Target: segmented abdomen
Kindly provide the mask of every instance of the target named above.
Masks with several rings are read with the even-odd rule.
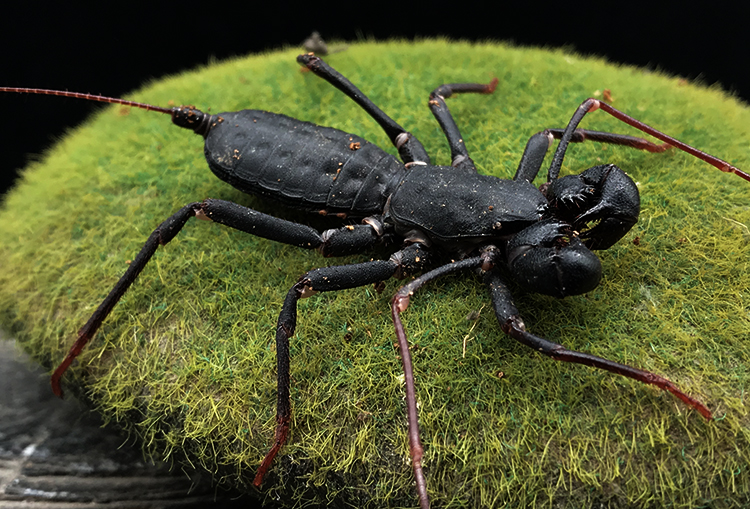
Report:
[[[211,170],[221,179],[244,192],[269,198],[291,207],[315,211],[342,212],[359,217],[382,212],[385,202],[406,171],[403,165],[398,159],[360,137],[335,129],[316,125],[279,114],[256,110],[243,111],[218,114],[222,120],[214,125],[206,138],[205,154]]]

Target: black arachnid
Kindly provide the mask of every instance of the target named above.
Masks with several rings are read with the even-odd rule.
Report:
[[[493,308],[503,331],[514,339],[554,359],[597,367],[667,390],[710,420],[711,410],[660,375],[576,351],[527,332],[507,285],[508,280],[527,290],[560,298],[588,292],[598,285],[603,270],[594,250],[609,249],[637,223],[641,203],[636,185],[624,171],[612,164],[596,165],[576,175],[558,176],[569,144],[587,140],[661,152],[670,147],[682,150],[720,169],[750,181],[750,175],[721,160],[662,133],[597,99],[588,99],[579,106],[565,129],[545,129],[531,136],[512,180],[478,174],[444,100],[456,93],[493,93],[497,79],[488,84],[465,83],[440,85],[430,95],[428,104],[450,144],[451,166],[432,165],[427,152],[416,137],[397,124],[343,76],[312,54],[299,55],[298,62],[342,91],[377,121],[398,151],[400,160],[356,135],[266,111],[252,110],[208,114],[191,107],[165,108],[107,97],[59,91],[3,87],[0,91],[58,95],[127,105],[169,114],[176,125],[191,130],[205,139],[205,157],[214,174],[235,188],[288,207],[348,220],[343,226],[321,232],[311,227],[272,216],[228,201],[210,199],[187,204],[155,229],[128,269],[81,330],[77,340],[52,376],[53,391],[62,396],[61,377],[160,246],[170,242],[192,216],[210,220],[257,236],[333,256],[352,255],[385,245],[395,247],[389,259],[315,269],[305,273],[287,294],[276,327],[278,393],[275,441],[256,474],[257,487],[288,437],[291,422],[289,340],[295,331],[298,300],[318,293],[376,284],[393,277],[417,276],[397,292],[392,301],[392,314],[404,369],[411,458],[421,507],[429,507],[420,440],[414,381],[407,338],[399,316],[408,307],[410,296],[428,281],[466,268],[477,272],[489,290]],[[659,144],[627,135],[577,129],[585,114],[599,109],[663,142]],[[559,140],[545,182],[538,188],[532,184],[554,139]]]

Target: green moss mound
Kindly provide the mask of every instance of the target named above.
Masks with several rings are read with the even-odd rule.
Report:
[[[640,223],[616,246],[601,254],[605,274],[601,285],[589,294],[562,300],[515,292],[530,331],[576,349],[660,373],[709,405],[718,419],[708,423],[668,394],[636,382],[593,369],[553,362],[503,336],[490,308],[486,291],[471,273],[446,277],[418,293],[404,319],[414,352],[428,488],[435,507],[584,507],[600,503],[614,507],[737,507],[750,500],[750,422],[746,404],[750,356],[750,184],[677,151],[656,155],[593,143],[571,146],[562,172],[573,173],[603,162],[617,163],[639,183],[643,201]],[[176,239],[160,250],[64,379],[67,389],[85,397],[107,418],[139,438],[147,454],[208,468],[220,481],[246,489],[273,436],[276,392],[274,330],[284,295],[301,274],[313,267],[366,260],[367,256],[333,260],[200,221],[191,221]],[[122,273],[154,227],[180,207],[206,197],[224,198],[267,211],[275,210],[213,178],[203,158],[201,138],[173,126],[165,115],[111,106],[74,131],[24,172],[22,182],[5,198],[0,223],[0,318],[28,352],[51,370],[65,356],[78,330]],[[426,145],[436,163],[449,164],[448,145],[425,105],[430,90],[444,82],[501,80],[494,96],[468,95],[450,99],[450,107],[481,172],[511,178],[528,137],[545,127],[563,127],[582,100],[610,90],[615,106],[678,138],[749,170],[750,110],[722,92],[692,85],[678,79],[556,51],[440,41],[353,44],[327,60]],[[313,503],[375,507],[416,506],[407,442],[402,380],[388,304],[400,282],[388,281],[382,295],[368,287],[319,296],[300,302],[298,331],[292,342],[293,425],[291,440],[277,460],[260,496],[298,506]],[[221,63],[154,83],[131,98],[159,105],[190,104],[215,112],[249,108],[264,109],[355,132],[395,153],[376,123],[333,87],[296,66],[294,49]],[[638,134],[599,111],[586,118],[582,128]]]

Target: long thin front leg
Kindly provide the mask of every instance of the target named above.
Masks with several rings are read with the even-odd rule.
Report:
[[[495,78],[488,84],[467,83],[451,84],[444,84],[433,90],[430,95],[428,104],[430,109],[437,120],[448,141],[451,151],[452,166],[461,169],[465,169],[476,172],[476,168],[468,153],[462,137],[445,101],[455,93],[473,93],[492,94],[497,86],[499,79]]]
[[[548,181],[556,179],[559,174],[567,147],[572,138],[579,123],[587,113],[601,109],[619,120],[656,138],[665,143],[681,150],[702,160],[724,172],[733,173],[750,182],[750,174],[744,172],[725,161],[697,149],[661,132],[605,103],[593,98],[589,98],[583,102],[575,112],[563,133],[548,173]]]
[[[484,276],[484,281],[490,291],[492,301],[496,315],[503,331],[521,343],[555,360],[582,364],[598,368],[656,386],[671,393],[688,405],[694,408],[706,419],[712,419],[712,413],[704,404],[681,391],[677,386],[667,379],[653,373],[588,354],[570,350],[559,344],[544,339],[527,332],[524,324],[513,302],[512,297],[507,287],[500,277],[494,272],[487,272]]]
[[[582,129],[576,129],[569,142],[580,143],[587,141],[592,141],[616,145],[625,146],[654,153],[660,153],[669,149],[672,145],[665,143],[656,144],[643,138],[614,133],[588,130]],[[549,133],[556,139],[561,139],[566,129],[553,128],[545,131]]]
[[[553,139],[562,139],[566,129],[551,128],[534,134],[528,141],[518,167],[514,180],[526,180],[531,183],[536,177],[548,150],[552,143]],[[581,143],[585,141],[590,141],[625,146],[654,153],[665,152],[671,145],[666,143],[656,144],[642,138],[612,133],[579,129],[575,129],[568,141],[574,143]]]
[[[393,145],[398,149],[401,159],[406,163],[418,163],[429,164],[430,160],[428,154],[419,140],[392,119],[377,106],[363,93],[346,78],[317,56],[310,53],[297,56],[298,63],[304,66],[316,75],[322,78],[344,93],[366,111],[383,129]]]

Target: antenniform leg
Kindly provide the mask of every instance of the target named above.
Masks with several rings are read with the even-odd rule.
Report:
[[[278,389],[277,396],[277,420],[274,442],[258,470],[253,482],[256,487],[260,486],[275,457],[288,437],[291,418],[290,387],[290,367],[289,340],[295,333],[297,314],[297,303],[300,298],[308,297],[318,292],[343,290],[371,284],[386,280],[396,275],[400,276],[421,270],[428,262],[428,252],[419,244],[412,244],[395,254],[388,260],[381,260],[349,265],[337,266],[316,269],[304,274],[288,293],[278,320],[276,336],[277,370]]]
[[[499,79],[495,78],[488,84],[465,83],[455,84],[444,84],[435,89],[430,95],[428,105],[448,140],[451,151],[452,166],[461,169],[465,169],[476,172],[474,164],[469,155],[459,130],[444,99],[451,97],[455,93],[473,93],[492,94],[497,86]]]
[[[176,236],[190,218],[196,215],[257,236],[307,249],[317,249],[327,256],[340,256],[365,251],[378,242],[380,236],[370,224],[356,225],[327,231],[322,234],[310,227],[264,214],[228,201],[208,199],[203,202],[197,202],[187,205],[166,220],[154,230],[136,257],[123,275],[86,323],[78,332],[78,338],[63,361],[56,369],[51,377],[52,390],[58,396],[62,398],[61,379],[66,370],[93,336],[119,300],[130,287],[154,254],[159,245],[165,245]]]
[[[346,78],[321,59],[311,54],[302,54],[297,57],[298,63],[304,66],[316,75],[327,81],[353,100],[361,107],[381,126],[392,143],[398,149],[401,159],[406,163],[420,163],[429,164],[430,160],[428,154],[419,140],[387,115]]]
[[[554,128],[542,131],[532,136],[528,141],[517,170],[514,180],[522,179],[531,182],[535,179],[540,169],[546,154],[554,139],[561,139],[566,130]],[[642,138],[612,133],[586,130],[582,129],[575,129],[569,141],[575,143],[581,143],[585,141],[591,141],[626,146],[654,153],[664,152],[671,146],[665,143],[656,144]]]
[[[410,298],[418,289],[431,280],[449,273],[468,268],[491,265],[494,254],[494,247],[489,247],[483,255],[447,264],[422,275],[400,289],[392,300],[392,314],[404,372],[406,396],[408,431],[410,447],[410,452],[421,509],[429,509],[429,502],[424,474],[422,470],[421,461],[423,454],[423,448],[421,444],[413,369],[407,336],[399,315],[408,308]]]
[[[653,373],[621,364],[599,357],[567,349],[561,345],[544,339],[527,332],[512,299],[510,292],[498,274],[493,271],[489,271],[484,274],[484,281],[490,291],[492,301],[496,315],[504,332],[518,341],[555,360],[583,364],[598,368],[656,386],[673,394],[686,404],[694,408],[707,419],[713,418],[711,412],[706,406],[696,399],[685,394],[670,381]]]
[[[750,175],[740,170],[729,163],[697,149],[661,132],[605,103],[591,97],[581,104],[572,117],[568,125],[563,132],[548,173],[548,181],[552,181],[558,177],[567,147],[568,143],[571,142],[577,127],[580,122],[587,113],[600,109],[629,125],[658,139],[667,144],[679,149],[704,161],[724,172],[733,173],[750,182]]]
[[[640,200],[637,187],[630,177],[617,166],[610,164],[590,168],[578,175],[568,175],[543,184],[540,188],[549,201],[554,216],[567,222],[580,233],[581,238],[589,249],[606,249],[612,246],[628,232],[637,221],[640,208]],[[557,129],[548,129],[532,136],[528,141],[514,179],[531,182],[536,176],[554,138],[564,136],[564,131]],[[656,152],[666,151],[667,145],[652,143],[644,139],[623,135],[577,129],[572,134],[569,141],[578,142],[589,140],[620,145]],[[591,229],[587,228],[588,223],[595,223]]]

